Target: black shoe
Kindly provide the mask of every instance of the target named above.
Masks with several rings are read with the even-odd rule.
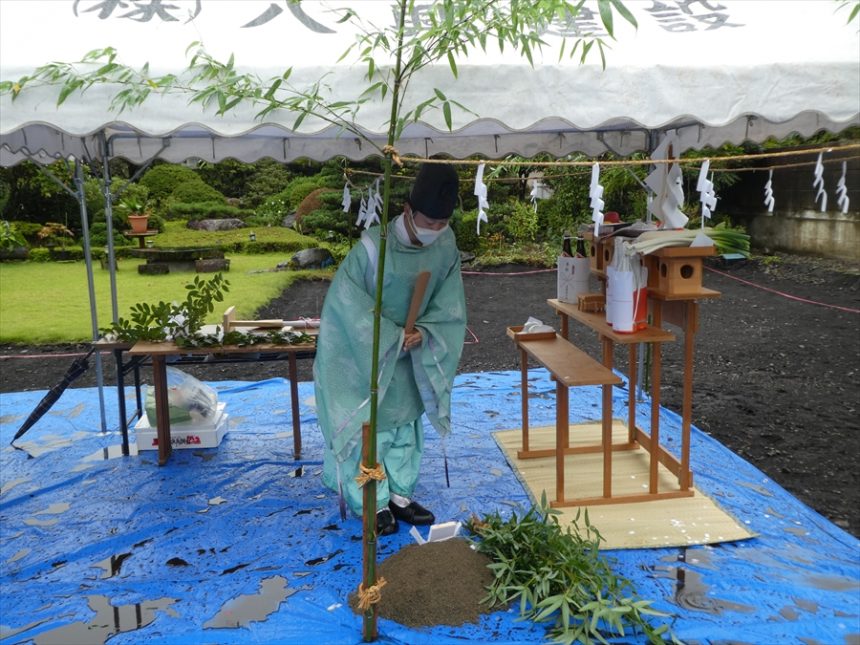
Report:
[[[435,523],[435,518],[432,512],[426,509],[414,501],[405,507],[400,507],[393,502],[389,502],[389,507],[394,518],[415,525],[429,525]]]
[[[388,509],[382,509],[376,513],[376,529],[377,535],[382,536],[390,535],[396,533],[399,527],[396,519]]]

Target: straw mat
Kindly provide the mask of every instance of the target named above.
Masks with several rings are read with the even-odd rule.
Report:
[[[746,539],[756,536],[694,486],[694,496],[635,503],[603,504],[587,507],[590,522],[602,535],[601,549],[654,548],[708,544]],[[519,459],[516,452],[522,447],[521,429],[512,429],[493,433],[507,460],[536,503],[546,490],[548,501],[555,497],[555,457]],[[565,499],[602,496],[603,453],[567,455],[565,473]],[[643,448],[613,452],[612,494],[631,494],[647,492],[649,455]],[[600,422],[570,425],[570,446],[600,444]],[[555,426],[529,428],[530,448],[535,450],[555,447]],[[658,479],[660,491],[678,489],[677,478],[663,466],[659,464]],[[626,426],[621,420],[613,420],[613,443],[624,443],[627,439]],[[559,521],[563,526],[572,522],[579,507],[560,508]],[[579,524],[582,528],[585,524],[580,517]]]

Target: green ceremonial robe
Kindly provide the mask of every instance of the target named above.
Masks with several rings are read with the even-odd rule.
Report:
[[[377,485],[377,508],[386,508],[390,491],[409,497],[417,479],[423,442],[422,413],[443,437],[450,432],[450,395],[465,336],[466,311],[459,256],[453,232],[448,228],[429,246],[417,248],[400,242],[390,222],[387,235],[380,331],[377,428],[378,459],[386,471],[387,479]],[[378,226],[365,231],[337,271],[324,301],[314,369],[316,406],[320,428],[326,441],[323,482],[337,492],[341,485],[347,503],[356,514],[361,514],[362,496],[355,482],[361,455],[361,426],[369,420],[371,358],[377,258],[380,230]],[[423,336],[422,346],[407,352],[402,351],[405,323],[417,275],[424,270],[432,273],[416,323]]]

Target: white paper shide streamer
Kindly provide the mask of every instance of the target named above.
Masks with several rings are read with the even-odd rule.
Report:
[[[697,183],[697,190],[700,194],[701,210],[701,228],[692,242],[690,246],[712,246],[714,241],[705,234],[705,221],[711,219],[712,212],[716,209],[717,199],[714,193],[713,176],[709,180],[708,175],[710,160],[705,160],[701,167]]]
[[[380,219],[381,211],[383,204],[382,195],[380,189],[380,184],[381,178],[377,178],[373,185],[372,192],[368,199],[368,220],[366,227],[379,223]]]
[[[816,203],[820,198],[821,200],[820,212],[825,212],[827,207],[827,195],[824,187],[823,172],[822,153],[819,153],[814,170],[814,175],[813,188],[817,190],[815,198]]]
[[[367,200],[365,196],[362,196],[359,203],[359,207],[355,225],[360,227],[364,224],[366,217],[367,204]]]
[[[533,205],[534,211],[537,212],[537,201],[541,199],[549,199],[553,194],[553,190],[548,186],[543,183],[541,176],[532,176],[531,179],[532,187],[530,193],[530,200]]]
[[[687,224],[688,218],[680,209],[684,202],[681,167],[676,163],[669,165],[665,163],[657,163],[655,169],[645,178],[645,183],[654,193],[654,198],[648,206],[649,211],[661,222],[664,228],[671,229],[681,229]],[[665,160],[669,158],[669,149],[676,141],[676,135],[670,135],[665,138],[655,149],[651,156],[652,160]]]
[[[697,190],[700,195],[702,222],[702,228],[704,228],[706,219],[710,220],[712,212],[716,209],[717,199],[714,192],[713,181],[708,179],[708,175],[710,160],[705,160],[701,167],[697,183]]]
[[[764,192],[765,196],[764,203],[767,207],[768,213],[773,213],[775,202],[773,195],[772,184],[772,178],[773,172],[772,168],[769,172],[768,179],[766,183],[764,188]]]
[[[351,205],[351,194],[348,183],[345,183],[343,191],[342,202],[342,209],[344,213],[349,213]]]
[[[362,226],[366,229],[375,224],[379,223],[379,210],[382,205],[382,200],[379,189],[380,178],[377,178],[373,184],[368,189],[368,194],[366,198],[362,197],[356,222],[356,226]]]
[[[487,196],[487,187],[483,180],[485,166],[482,162],[478,167],[476,174],[475,183],[473,194],[477,197],[478,201],[477,234],[480,235],[481,221],[488,223],[488,217],[486,212],[489,207]]]
[[[847,175],[847,161],[842,161],[842,174],[837,183],[836,196],[837,194],[837,204],[840,208],[842,214],[847,214],[849,207],[849,199],[847,193],[846,179]]]
[[[594,231],[595,238],[599,237],[600,227],[604,220],[603,208],[606,202],[602,199],[604,188],[599,182],[600,168],[597,162],[592,167],[592,171],[589,195],[591,199],[590,205],[592,209],[592,220],[595,226]]]

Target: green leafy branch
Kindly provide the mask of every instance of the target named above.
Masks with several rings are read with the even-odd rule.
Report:
[[[637,598],[633,582],[613,572],[611,561],[599,554],[599,544],[603,540],[597,528],[589,523],[587,511],[582,516],[578,512],[571,526],[562,530],[558,521],[559,512],[550,508],[544,493],[539,506],[531,507],[520,519],[514,512],[507,521],[495,512],[482,520],[474,517],[469,524],[470,531],[478,537],[475,548],[491,557],[494,579],[483,602],[496,607],[518,602],[521,616],[537,622],[554,621],[548,635],[558,643],[607,643],[606,635],[624,637],[629,633],[645,635],[651,643],[679,642],[669,633],[667,624],[652,626],[650,619],[668,616],[651,608],[652,601]],[[584,522],[583,528],[578,524],[581,516]]]
[[[133,343],[139,341],[159,342],[171,340],[176,341],[193,336],[203,326],[206,316],[214,311],[214,303],[223,301],[225,293],[229,291],[229,282],[218,272],[209,280],[204,280],[195,275],[193,282],[185,286],[187,292],[185,301],[181,303],[167,303],[163,301],[154,304],[140,303],[132,305],[128,319],[121,317],[109,327],[100,330],[104,336],[122,342]]]
[[[180,347],[186,348],[207,347],[214,347],[226,345],[243,347],[261,345],[278,345],[282,346],[299,345],[311,345],[315,344],[316,337],[304,332],[277,330],[271,330],[252,332],[233,330],[222,335],[218,334],[196,334],[189,336],[184,336],[177,339],[176,344]]]

